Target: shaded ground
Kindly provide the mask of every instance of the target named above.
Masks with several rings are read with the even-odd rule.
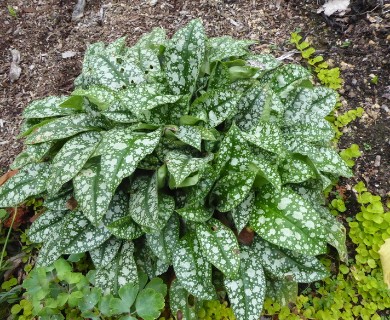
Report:
[[[129,44],[133,43],[143,34],[158,26],[167,28],[169,35],[192,19],[198,17],[202,18],[209,36],[231,35],[238,38],[254,39],[260,41],[253,50],[271,52],[278,57],[293,49],[289,44],[290,33],[297,29],[310,38],[313,44],[325,58],[342,69],[342,76],[345,81],[342,100],[343,106],[340,112],[360,106],[367,112],[362,119],[353,123],[346,129],[341,141],[341,147],[347,147],[352,143],[358,143],[364,154],[356,163],[356,180],[365,179],[371,191],[384,195],[390,191],[390,85],[389,81],[390,57],[390,5],[379,5],[380,1],[353,1],[352,10],[341,18],[326,18],[316,13],[321,1],[265,0],[211,0],[193,1],[173,0],[143,1],[139,0],[117,1],[90,0],[87,4],[84,17],[77,23],[70,21],[75,1],[57,0],[24,1],[20,0],[8,0],[0,9],[0,171],[6,171],[9,165],[22,148],[21,141],[15,138],[19,132],[22,111],[31,100],[51,95],[63,95],[71,92],[73,80],[80,73],[83,54],[88,43],[99,41],[109,42],[126,34]],[[21,77],[12,84],[8,76],[11,60],[11,48],[21,52]],[[9,14],[6,5],[12,6],[17,12],[16,18]],[[62,54],[68,51],[76,52],[73,57],[63,59]],[[370,81],[370,75],[378,76],[378,82],[375,86]],[[299,60],[299,55],[295,54],[290,59]]]

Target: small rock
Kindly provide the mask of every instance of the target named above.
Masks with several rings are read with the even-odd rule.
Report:
[[[10,81],[13,82],[19,79],[21,73],[21,69],[19,65],[20,59],[20,53],[19,51],[15,49],[11,49],[12,59],[9,75]]]
[[[379,167],[381,162],[381,156],[379,155],[377,155],[375,159],[374,165],[375,167]]]
[[[150,0],[148,1],[150,6],[155,6],[157,4],[158,0]]]
[[[71,51],[66,51],[62,53],[62,58],[65,59],[73,57],[77,54],[77,52]]]
[[[76,21],[78,21],[82,18],[84,14],[84,10],[86,2],[85,0],[78,0],[78,1],[74,8],[72,15],[72,21],[78,22]]]

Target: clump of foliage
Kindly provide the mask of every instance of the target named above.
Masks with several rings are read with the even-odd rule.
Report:
[[[324,58],[320,55],[315,55],[316,50],[308,41],[304,40],[302,42],[302,36],[296,32],[292,32],[290,42],[295,45],[297,49],[301,52],[302,57],[307,61],[310,66],[312,66],[320,82],[324,85],[328,87],[336,90],[342,88],[342,80],[340,76],[340,70],[338,67],[330,68],[328,63],[324,61]]]
[[[110,294],[104,296],[101,289],[94,287],[94,271],[90,271],[86,276],[79,272],[74,272],[70,263],[61,257],[50,267],[35,268],[24,282],[22,286],[26,289],[25,298],[11,308],[11,313],[21,320],[37,317],[41,319],[65,319],[64,314],[66,314],[66,319],[109,319],[113,317],[119,319],[134,320],[138,317],[147,320],[157,319],[165,303],[164,298],[167,292],[167,287],[160,278],[154,278],[147,283],[147,274],[139,274],[139,283],[126,284],[118,290],[118,298]]]
[[[138,271],[144,271],[151,279],[166,272],[172,265],[176,278],[170,286],[170,306],[173,316],[195,320],[201,301],[217,299],[216,285],[227,292],[235,316],[240,319],[256,319],[260,314],[265,296],[277,297],[285,304],[296,291],[297,282],[310,282],[324,278],[329,273],[316,256],[327,252],[327,243],[337,248],[342,260],[346,261],[345,231],[324,206],[323,190],[339,175],[350,176],[350,169],[330,145],[334,130],[324,118],[336,106],[337,94],[329,88],[313,86],[309,70],[294,64],[284,65],[270,55],[250,53],[247,48],[253,41],[235,40],[229,37],[207,38],[200,20],[193,20],[168,40],[163,29],[158,28],[141,38],[135,46],[127,48],[124,37],[107,46],[102,43],[91,44],[86,53],[82,73],[75,81],[75,90],[70,96],[45,98],[31,103],[24,112],[25,123],[22,136],[26,138],[26,150],[18,156],[12,166],[20,171],[0,188],[0,207],[12,206],[30,197],[43,196],[46,210],[33,224],[29,232],[30,241],[43,243],[37,266],[49,266],[63,255],[88,252],[96,269],[94,284],[106,294],[121,295],[123,288],[140,285]]]
[[[353,320],[359,318],[366,320],[372,319],[381,320],[381,311],[390,310],[390,292],[383,280],[383,274],[380,263],[379,249],[386,239],[390,238],[390,212],[385,212],[380,197],[371,194],[360,181],[354,188],[357,193],[357,201],[361,206],[355,218],[348,218],[350,228],[349,237],[356,246],[356,255],[349,260],[349,264],[340,263],[336,261],[338,268],[338,273],[319,282],[315,283],[315,290],[308,289],[298,296],[291,310],[270,299],[265,302],[264,308],[268,314],[278,314],[279,319],[330,319],[344,319]]]

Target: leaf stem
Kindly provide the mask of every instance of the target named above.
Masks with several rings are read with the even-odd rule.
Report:
[[[5,242],[1,253],[0,260],[0,269],[4,268],[3,267],[3,260],[5,251],[10,235],[15,219],[17,210],[17,207],[14,208],[14,213],[12,219],[10,227],[8,231],[7,236],[5,240]]]

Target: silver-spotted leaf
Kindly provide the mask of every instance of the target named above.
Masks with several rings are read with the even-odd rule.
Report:
[[[25,109],[23,112],[23,117],[26,119],[35,118],[33,119],[39,118],[43,118],[70,115],[74,113],[74,110],[64,108],[60,107],[61,103],[69,98],[65,96],[59,97],[51,96],[49,97],[31,102]]]
[[[216,294],[211,279],[211,265],[202,254],[201,248],[199,242],[194,234],[188,234],[180,240],[175,249],[175,253],[173,255],[173,265],[177,278],[185,289],[196,297],[203,300],[210,300],[215,298]]]
[[[250,40],[240,40],[234,39],[229,36],[223,36],[221,37],[216,37],[208,39],[207,46],[208,44],[208,50],[207,52],[210,63],[214,61],[221,61],[228,58],[233,57],[240,57],[245,55],[249,52],[247,47],[257,42]]]
[[[84,165],[93,153],[101,137],[100,133],[95,131],[88,132],[85,132],[67,141],[54,158],[51,167],[51,173],[47,183],[48,189],[51,194],[58,191],[65,182],[69,181],[82,169]]]
[[[26,144],[33,144],[56,140],[67,138],[77,134],[85,131],[98,130],[106,125],[104,123],[100,118],[94,118],[87,114],[77,114],[63,117],[54,120],[41,127],[37,128],[34,132],[29,135],[26,140]]]
[[[217,209],[221,212],[226,212],[231,210],[244,200],[248,195],[250,191],[256,176],[256,172],[250,171],[240,171],[238,172],[231,172],[226,175],[222,176],[220,180],[216,184],[213,190],[213,194],[215,195],[216,199],[216,203]]]
[[[34,221],[28,231],[28,236],[31,242],[39,243],[43,243],[49,240],[51,234],[55,227],[60,224],[65,216],[69,212],[65,211],[57,211],[47,210]]]
[[[111,293],[116,294],[121,286],[130,283],[138,283],[138,277],[137,270],[133,255],[134,249],[134,244],[130,241],[126,241],[122,244],[121,248],[115,257],[108,264],[101,268],[97,269],[95,277],[95,285],[103,290],[105,294]]]
[[[104,267],[114,259],[118,252],[122,244],[122,241],[114,237],[112,237],[99,246],[89,251],[89,254],[95,267],[98,269]]]
[[[240,99],[241,94],[226,90],[224,91],[208,91],[193,102],[191,106],[191,114],[195,117],[204,121],[208,126],[212,128],[217,126],[235,114],[237,110],[237,104]]]
[[[243,230],[248,223],[255,203],[255,194],[252,190],[246,198],[233,209],[232,209],[231,213],[233,218],[234,223],[236,227],[238,234]]]
[[[307,283],[321,280],[329,275],[327,270],[321,262],[316,258],[317,257],[299,254],[287,249],[283,249],[264,240],[257,236],[256,236],[252,246],[261,261],[263,268],[270,274],[278,279],[293,280],[293,281]]]
[[[12,177],[4,184],[0,188],[0,207],[13,207],[19,204],[23,201],[32,196],[38,196],[46,190],[46,182],[49,176],[50,167],[48,163],[38,163],[29,165],[21,169],[17,174]]]
[[[300,196],[290,189],[285,187],[279,192],[271,187],[263,187],[263,192],[257,197],[255,206],[250,219],[250,226],[264,239],[272,243],[287,249],[307,255],[313,256],[326,252],[325,238],[326,232],[322,227],[322,221],[321,217],[315,209],[306,201]]]
[[[170,41],[169,41],[165,50],[164,56],[166,63],[165,67],[166,77],[172,92],[177,95],[192,93],[194,92],[196,82],[204,59],[205,49],[205,37],[203,25],[199,19],[192,21],[183,28],[176,32]]]
[[[196,229],[197,237],[204,255],[210,263],[211,263],[222,272],[226,276],[233,279],[237,277],[240,264],[239,247],[237,239],[233,231],[224,225],[217,219],[210,219],[207,223],[197,224]]]
[[[175,319],[179,319],[180,315],[182,320],[196,320],[198,319],[196,310],[195,306],[191,305],[189,300],[190,294],[180,283],[176,278],[172,283],[169,292],[169,298],[170,308],[173,315]]]
[[[251,247],[241,246],[240,251],[240,264],[239,275],[237,279],[230,279],[225,277],[224,282],[231,306],[237,319],[248,320],[254,320],[259,319],[263,306],[266,289],[266,279],[261,265],[262,261],[255,253],[255,250]]]
[[[171,175],[173,176],[176,186],[180,185],[185,179],[193,173],[203,169],[207,164],[209,162],[213,159],[213,154],[209,154],[209,155],[203,158],[194,158],[183,153],[175,151],[168,154],[166,158],[167,167]]]

